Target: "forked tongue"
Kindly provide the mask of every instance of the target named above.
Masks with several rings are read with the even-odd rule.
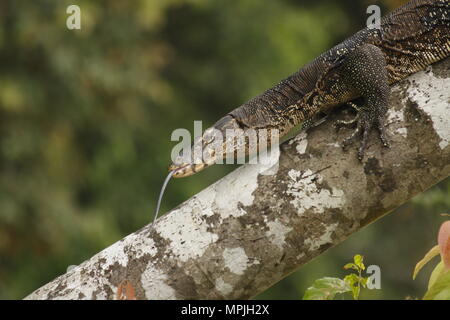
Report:
[[[155,216],[153,221],[152,226],[153,227],[156,220],[157,219],[160,208],[161,203],[164,192],[170,179],[177,170],[174,170],[170,171],[163,184],[160,192],[157,204]]]

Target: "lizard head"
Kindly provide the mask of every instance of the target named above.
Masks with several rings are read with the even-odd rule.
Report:
[[[234,136],[228,133],[242,128],[233,116],[227,115],[218,121],[211,127],[205,130],[201,136],[197,137],[189,150],[182,150],[178,156],[169,167],[169,171],[174,171],[173,176],[174,177],[178,178],[190,176],[201,171],[207,167],[214,164],[220,159],[224,159],[227,154],[235,154],[244,146],[235,142]]]

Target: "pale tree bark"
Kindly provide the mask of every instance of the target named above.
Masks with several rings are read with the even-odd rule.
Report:
[[[339,142],[351,132],[345,128],[337,132],[332,126],[336,119],[350,116],[342,110],[335,112],[322,124],[283,143],[279,160],[274,152],[270,158],[275,165],[244,165],[182,204],[157,221],[154,229],[149,225],[117,242],[75,268],[32,293],[26,299],[115,299],[118,285],[126,279],[133,288],[137,299],[247,299],[263,291],[329,248],[344,240],[350,235],[404,203],[450,175],[450,58],[423,71],[393,86],[387,124],[391,149],[382,148],[374,132],[371,136],[365,160],[361,163],[356,158],[357,144],[343,152]]]

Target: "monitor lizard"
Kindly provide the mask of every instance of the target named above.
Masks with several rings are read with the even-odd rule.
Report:
[[[225,141],[217,141],[216,131],[225,135],[226,129],[238,129],[244,132],[249,129],[260,129],[277,130],[281,138],[300,123],[308,124],[318,115],[346,103],[352,103],[357,97],[361,100],[356,117],[350,121],[338,121],[335,127],[356,127],[352,134],[342,142],[344,148],[360,137],[361,142],[358,152],[358,159],[363,159],[369,133],[373,127],[377,129],[383,146],[390,147],[385,132],[384,121],[388,106],[391,85],[450,55],[450,0],[412,0],[381,19],[380,28],[365,28],[319,56],[296,72],[273,87],[228,113],[193,142],[192,149],[199,148],[208,156],[204,159],[189,162],[181,155],[168,167],[174,177],[186,177],[202,170],[226,156],[225,152],[230,152],[230,146],[224,147],[217,152],[217,143],[225,145]],[[233,144],[231,152],[236,153],[243,145]]]

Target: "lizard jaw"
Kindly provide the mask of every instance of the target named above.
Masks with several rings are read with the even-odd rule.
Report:
[[[170,171],[175,171],[173,175],[174,178],[181,178],[190,176],[195,174],[201,171],[207,167],[208,165],[205,163],[201,163],[199,164],[185,164],[180,166],[180,165],[171,164],[168,169]]]

